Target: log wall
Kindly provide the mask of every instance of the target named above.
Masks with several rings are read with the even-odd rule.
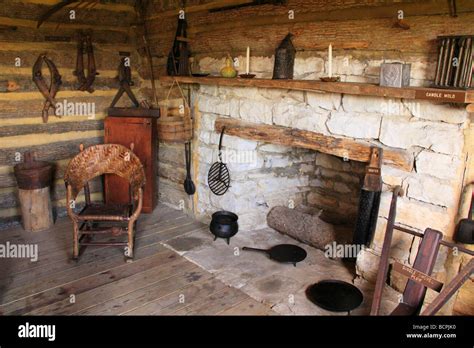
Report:
[[[32,150],[36,152],[38,159],[54,162],[56,166],[52,196],[53,204],[59,215],[64,214],[65,194],[64,183],[62,179],[65,168],[71,157],[78,153],[80,142],[87,146],[103,142],[103,121],[106,111],[118,89],[117,68],[120,61],[119,51],[131,53],[131,61],[136,88],[140,88],[140,79],[138,74],[140,57],[136,54],[135,40],[136,34],[129,25],[135,20],[135,12],[132,1],[103,1],[91,8],[76,7],[72,5],[56,13],[37,30],[36,23],[39,16],[57,1],[49,0],[9,0],[0,2],[0,226],[4,227],[19,221],[20,213],[16,182],[13,173],[13,167],[24,152]],[[43,99],[32,79],[32,67],[40,53],[45,53],[54,62],[62,76],[63,83],[57,96],[57,102],[88,103],[95,108],[95,118],[80,113],[60,118],[54,116],[51,108],[48,124],[42,122],[41,114]],[[76,90],[77,80],[73,73],[76,62],[78,29],[91,33],[95,52],[96,65],[99,73],[93,86],[96,91],[92,94]],[[93,197],[101,198],[101,182],[97,179],[92,186]],[[124,97],[119,104],[124,107],[128,104],[128,100]],[[70,10],[75,10],[75,19],[69,19]],[[43,73],[47,77],[49,73],[44,66]],[[87,56],[83,62],[87,67]]]

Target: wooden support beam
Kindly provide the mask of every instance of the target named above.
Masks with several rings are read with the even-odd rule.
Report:
[[[220,132],[225,126],[225,134],[239,137],[250,140],[258,141],[287,146],[309,149],[336,156],[362,162],[368,162],[370,157],[370,148],[374,145],[367,142],[358,141],[346,138],[338,138],[314,132],[286,127],[251,123],[229,118],[218,118],[215,123],[215,131]],[[384,148],[384,163],[405,171],[411,171],[413,168],[413,156],[406,151],[389,149]]]
[[[188,34],[193,35],[204,32],[214,32],[254,26],[283,25],[291,25],[297,23],[352,20],[383,19],[391,19],[395,22],[397,18],[397,14],[399,10],[403,11],[406,18],[416,16],[445,15],[449,14],[449,7],[446,3],[446,0],[430,0],[432,1],[416,2],[395,3],[387,5],[377,5],[371,6],[363,5],[325,11],[298,13],[293,20],[286,16],[270,14],[270,15],[253,16],[240,20],[226,21],[198,26],[189,27]],[[465,13],[474,10],[474,3],[470,0],[457,0],[458,6],[458,13]],[[176,15],[177,9],[174,13]]]
[[[94,5],[94,9],[100,10],[104,10],[116,12],[126,12],[135,13],[134,7],[128,4],[114,3],[98,3]],[[9,0],[9,2],[32,4],[52,6],[57,4],[60,1],[56,0]],[[78,5],[76,4],[72,4],[65,7],[67,8],[72,8]]]
[[[201,12],[224,7],[235,6],[249,4],[253,2],[253,0],[228,0],[224,1],[215,1],[203,4],[197,5],[187,6],[183,8],[186,14],[192,13]],[[146,20],[150,20],[161,19],[169,17],[177,16],[179,12],[182,8],[175,9],[166,11],[147,17]]]
[[[116,32],[129,33],[129,29],[125,24],[123,27],[92,24],[66,23],[56,22],[51,22],[49,21],[44,23],[41,27],[43,29],[49,29],[56,30],[58,27],[76,30],[83,29],[91,29],[95,31],[112,31]],[[4,17],[0,17],[0,25],[22,27],[35,29],[36,31],[37,21],[25,19],[14,18]]]

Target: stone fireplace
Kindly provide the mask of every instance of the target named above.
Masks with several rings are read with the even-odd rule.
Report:
[[[375,238],[370,248],[362,251],[357,260],[357,275],[374,282],[387,219],[392,187],[401,185],[405,194],[398,201],[397,224],[421,231],[428,227],[440,230],[448,240],[452,238],[459,204],[467,158],[464,152],[464,130],[469,126],[469,117],[463,105],[437,104],[430,101],[409,100],[333,93],[324,93],[268,88],[219,86],[202,84],[192,89],[192,97],[195,107],[194,176],[198,191],[193,200],[193,212],[200,220],[209,221],[211,214],[218,210],[229,210],[239,214],[239,225],[242,230],[255,230],[266,226],[266,216],[271,208],[278,205],[310,211],[323,210],[332,223],[353,224],[357,215],[359,193],[366,163],[346,157],[343,151],[335,155],[295,146],[284,146],[272,141],[259,141],[225,133],[223,140],[223,159],[228,165],[231,177],[231,188],[222,196],[213,195],[207,185],[207,173],[212,163],[216,161],[220,133],[216,129],[216,120],[229,119],[260,125],[272,125],[313,132],[326,136],[378,146],[401,156],[406,163],[402,165],[388,161],[382,166],[383,190]],[[393,240],[391,257],[403,263],[413,262],[417,249],[417,239],[397,232]],[[460,261],[454,257],[447,257],[446,249],[442,248],[434,274],[443,282]],[[391,286],[397,290],[403,290],[404,280],[392,275]]]

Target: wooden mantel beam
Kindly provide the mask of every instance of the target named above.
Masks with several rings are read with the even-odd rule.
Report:
[[[215,123],[215,130],[219,132],[225,127],[225,134],[239,137],[250,140],[258,141],[287,146],[309,149],[336,156],[362,162],[369,162],[371,143],[359,141],[345,138],[338,138],[310,131],[296,129],[287,127],[271,125],[250,123],[235,119],[227,118],[218,118]],[[407,171],[413,170],[414,157],[406,151],[402,150],[397,150],[384,148],[384,154],[383,163]]]
[[[269,88],[315,92],[341,93],[344,94],[395,98],[428,100],[436,102],[463,103],[474,103],[474,90],[460,90],[442,89],[419,87],[407,87],[403,88],[385,87],[373,84],[366,83],[344,82],[323,82],[315,80],[278,80],[257,78],[251,79],[214,77],[168,76],[163,76],[159,78],[162,85],[171,85],[174,79],[181,83],[209,85],[232,87],[246,87]]]

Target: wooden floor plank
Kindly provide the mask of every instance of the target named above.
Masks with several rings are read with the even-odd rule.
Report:
[[[25,259],[0,259],[0,314],[13,315],[135,315],[194,315],[198,314],[211,315],[216,314],[227,315],[242,314],[255,315],[273,313],[270,309],[253,300],[240,290],[228,286],[211,274],[163,245],[170,240],[179,236],[207,231],[207,226],[190,218],[182,212],[160,205],[154,213],[141,216],[136,238],[135,259],[133,263],[124,263],[123,249],[115,247],[89,247],[78,262],[70,261],[71,237],[71,223],[68,218],[59,220],[51,229],[42,233],[31,234],[18,228],[0,232],[0,243],[31,244],[35,243],[39,246],[40,258],[35,264]],[[73,294],[75,301],[70,301]]]
[[[259,316],[264,315],[271,315],[276,313],[269,307],[251,298],[248,298],[243,301],[235,305],[220,312],[218,315],[255,315]]]
[[[196,301],[193,303],[179,310],[172,313],[172,314],[177,315],[214,315],[226,309],[227,308],[239,303],[248,298],[248,296],[241,291],[231,287],[227,286],[225,288],[207,297],[200,301]]]
[[[68,259],[67,263],[58,262],[55,266],[55,272],[49,272],[46,270],[41,270],[31,274],[27,274],[19,286],[15,287],[11,284],[20,282],[17,278],[13,278],[8,290],[4,292],[0,299],[0,303],[5,303],[19,297],[31,295],[59,285],[64,282],[68,282],[75,279],[78,274],[82,277],[111,268],[113,266],[124,262],[124,257],[122,249],[115,247],[94,247],[88,249],[77,263]],[[161,248],[159,243],[180,235],[203,228],[200,223],[193,223],[183,226],[178,226],[163,232],[156,232],[147,236],[141,237],[137,236],[135,251],[135,258],[144,256],[140,254],[142,248],[148,248],[152,246],[156,248]]]
[[[18,272],[32,271],[35,267],[44,268],[44,265],[59,259],[66,259],[70,257],[69,253],[72,247],[72,223],[67,219],[68,223],[61,226],[62,230],[56,225],[53,231],[44,231],[48,239],[44,241],[35,242],[33,243],[38,245],[39,257],[38,261],[33,263],[29,260],[25,259],[16,259],[12,264],[15,268],[10,267],[8,273],[10,276]],[[155,221],[150,224],[138,224],[137,239],[150,234],[146,232],[153,231],[155,232],[159,226],[159,231],[183,224],[187,221],[191,223],[192,219],[187,218],[180,212],[176,210],[161,217],[162,220]],[[9,240],[10,243],[22,244],[25,243],[30,245],[33,241],[25,239]],[[1,269],[0,271],[0,284],[3,278]],[[67,234],[66,239],[60,237]],[[0,237],[1,243],[6,243]],[[106,239],[109,237],[105,236],[102,239]],[[101,237],[96,239],[101,240]],[[52,236],[48,234],[53,234]]]
[[[59,286],[51,288],[33,295],[24,297],[0,307],[5,314],[13,314],[18,315],[33,311],[38,308],[46,306],[62,300],[68,300],[73,293],[77,297],[81,294],[89,290],[102,285],[111,283],[127,277],[144,271],[158,263],[164,264],[178,260],[182,260],[175,254],[164,248],[157,253],[155,251],[152,255],[138,260],[130,264],[122,263],[113,268],[78,279],[67,283],[63,283]]]
[[[227,286],[222,282],[213,278],[211,278],[182,288],[167,295],[129,311],[121,314],[124,315],[170,315],[196,302],[207,298],[208,296],[225,288]]]
[[[99,286],[92,285],[91,289],[77,294],[75,299],[75,303],[70,303],[69,297],[48,306],[42,307],[26,314],[46,314],[53,313],[61,315],[73,314],[96,305],[104,302],[111,298],[126,294],[147,286],[152,283],[170,277],[175,273],[194,267],[190,263],[174,254],[170,262],[164,262],[157,260],[146,268],[134,274],[129,274],[125,277],[122,277],[123,270],[115,273],[119,279],[115,279],[111,282],[105,283],[100,279],[96,281],[101,275],[96,275],[84,280],[84,282],[89,281],[92,283],[98,282]]]
[[[212,276],[210,273],[201,269],[197,266],[188,262],[188,264],[193,266],[189,269],[181,269],[173,276],[149,285],[149,286],[116,298],[110,300],[101,304],[87,309],[75,314],[86,315],[118,315],[126,313],[142,307],[148,308],[148,304],[161,298],[169,296],[173,297],[175,302],[179,302],[180,289],[192,284],[209,280]],[[152,313],[156,315],[161,313]]]

